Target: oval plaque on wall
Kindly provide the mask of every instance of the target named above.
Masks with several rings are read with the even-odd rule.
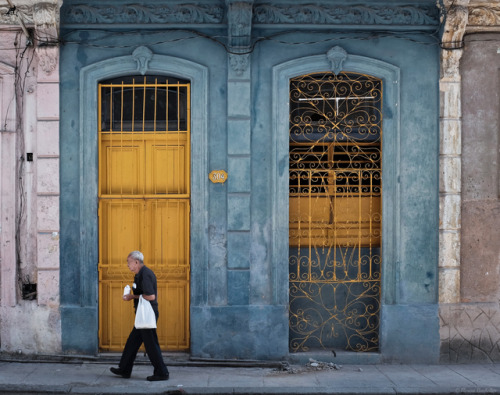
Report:
[[[222,183],[226,182],[228,176],[225,170],[213,170],[209,175],[209,179],[214,183]]]

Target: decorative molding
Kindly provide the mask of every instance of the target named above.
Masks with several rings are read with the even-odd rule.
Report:
[[[331,64],[331,70],[332,70],[334,74],[338,74],[342,71],[344,62],[347,58],[347,53],[344,49],[339,46],[335,46],[326,53],[327,57]]]
[[[467,0],[465,0],[465,4],[452,4],[447,9],[444,31],[441,39],[443,51],[441,51],[441,70],[442,78],[456,78],[459,74],[459,62],[462,55],[463,38],[467,26],[468,14]]]
[[[38,27],[49,26],[57,27],[59,24],[59,4],[55,1],[47,1],[31,2],[15,1],[16,8],[16,12],[22,19],[25,24]],[[18,23],[17,15],[9,13],[9,7],[6,2],[5,4],[0,5],[0,25],[17,25]]]
[[[247,69],[248,69],[249,63],[249,59],[250,55],[248,54],[229,54],[229,63],[234,72],[239,76],[242,76]]]
[[[473,5],[469,6],[469,11],[468,26],[496,26],[500,27],[500,7],[497,3],[496,5],[482,5],[484,6]]]
[[[90,5],[82,4],[72,5],[62,10],[63,15],[62,18],[65,24],[116,24],[120,23],[131,24],[143,23],[152,24],[174,24],[178,23],[215,24],[223,22],[224,12],[224,7],[211,4],[197,4],[199,3],[167,5],[163,2],[161,6],[152,4],[148,5],[135,4],[115,5],[108,4]]]
[[[419,7],[415,6],[366,6],[362,5],[344,6],[315,5],[309,4],[305,5],[283,4],[277,5],[264,4],[258,5],[254,8],[254,24],[323,24],[346,25],[435,25],[439,23],[439,17],[437,9],[434,5],[424,6]]]
[[[48,75],[49,75],[57,69],[59,58],[59,50],[57,46],[38,46],[35,50],[37,55],[40,68]]]
[[[18,19],[15,13],[9,13],[10,7],[5,3],[0,6],[0,25],[18,25]],[[33,7],[29,5],[17,5],[15,11],[18,15],[22,15],[24,23],[32,26],[33,22]]]
[[[153,52],[148,48],[144,46],[139,47],[133,51],[132,55],[133,59],[137,62],[137,71],[138,71],[143,75],[145,75],[148,70],[149,63],[153,56]]]
[[[33,22],[37,28],[44,27],[58,27],[58,21],[59,7],[56,3],[46,2],[41,2],[33,4]]]
[[[233,50],[236,49],[247,49],[250,45],[251,40],[252,18],[252,12],[253,0],[226,0],[227,10],[228,32],[229,47]]]
[[[251,30],[251,23],[246,19],[251,18],[254,24],[296,24],[347,25],[382,25],[429,26],[439,24],[439,16],[437,8],[433,5],[423,6],[368,6],[360,5],[348,6],[307,4],[303,5],[289,4],[260,4],[253,6],[254,0],[226,0],[226,6],[220,5],[192,3],[156,6],[152,4],[148,5],[134,4],[117,5],[107,4],[95,4],[91,5],[83,4],[69,5],[63,9],[63,19],[65,24],[102,24],[127,23],[196,24],[224,24],[226,11],[230,32],[230,37],[236,37],[233,31],[234,27],[239,33]]]

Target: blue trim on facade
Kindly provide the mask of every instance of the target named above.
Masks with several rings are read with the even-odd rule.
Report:
[[[66,11],[77,1],[64,1],[61,25],[66,42],[61,49],[61,278],[62,345],[65,352],[94,354],[98,351],[98,299],[97,140],[97,84],[99,80],[140,73],[132,51],[145,45],[153,52],[146,73],[166,74],[190,80],[192,84],[191,167],[191,354],[198,357],[280,359],[288,356],[288,101],[289,78],[301,74],[331,70],[326,52],[336,45],[348,52],[342,69],[382,77],[384,86],[383,122],[383,223],[382,301],[379,361],[406,362],[436,362],[439,351],[439,329],[437,311],[438,215],[438,153],[439,141],[438,108],[439,49],[429,32],[440,23],[434,15],[426,24],[415,19],[404,34],[395,23],[363,26],[364,32],[355,31],[356,24],[301,24],[299,12],[290,14],[291,20],[273,24],[258,23],[244,29],[247,48],[230,47],[237,41],[236,30],[227,44],[214,41],[229,29],[237,27],[237,14],[214,22],[192,20],[132,26],[136,31],[118,35],[112,29],[128,29],[124,20],[105,24],[107,31],[101,31],[94,22],[65,20]],[[228,169],[228,181],[224,184],[208,183],[208,172],[216,169]],[[435,3],[427,0],[411,2],[418,8],[431,9]],[[239,10],[236,2],[230,2],[236,12],[247,17],[248,7]],[[401,14],[407,6],[393,2]],[[243,51],[244,55],[227,54],[226,50]],[[324,8],[333,2],[320,1],[325,16]],[[256,37],[272,38],[257,42]],[[188,30],[195,27],[197,31],[190,35]],[[366,362],[375,359],[367,355]]]

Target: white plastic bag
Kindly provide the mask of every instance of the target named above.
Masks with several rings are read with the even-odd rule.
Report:
[[[145,300],[142,295],[140,295],[136,312],[135,323],[135,329],[145,329],[156,328],[156,319],[155,314],[151,305],[149,301]]]

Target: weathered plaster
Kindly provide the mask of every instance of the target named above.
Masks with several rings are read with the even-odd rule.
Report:
[[[500,118],[499,114],[500,98],[498,87],[500,80],[499,62],[500,58],[498,52],[500,33],[470,34],[465,39],[466,51],[462,60],[463,114],[463,189],[462,220],[463,231],[462,244],[462,280],[461,293],[463,302],[500,302],[500,245],[497,232],[491,231],[497,228],[500,222],[499,171]]]
[[[59,304],[59,247],[58,243],[59,221],[59,140],[58,135],[59,105],[58,50],[57,46],[58,14],[59,4],[49,1],[38,2],[18,0],[13,15],[7,15],[8,8],[4,3],[0,7],[0,24],[8,27],[4,32],[0,26],[2,61],[0,68],[1,89],[4,94],[0,106],[2,129],[0,133],[1,185],[0,203],[2,210],[2,218],[0,234],[1,304],[0,343],[3,351],[34,353],[56,353],[61,351],[61,338]],[[28,282],[37,284],[36,298],[32,300],[22,300],[21,284]],[[34,37],[25,37],[29,27],[35,29]],[[16,80],[14,70],[16,64],[18,68]],[[32,155],[32,160],[28,160],[28,154]],[[17,49],[11,48],[14,42]]]
[[[500,362],[500,310],[497,303],[478,303],[460,304],[446,304],[440,306],[440,334],[442,343],[441,350],[441,363],[496,363]]]
[[[16,198],[15,194],[16,186],[16,137],[16,99],[14,87],[14,67],[0,62],[0,113],[2,125],[0,131],[0,161],[1,165],[0,170],[0,205],[1,209],[0,232],[0,257],[1,271],[0,280],[1,306],[14,306],[16,302],[16,269],[15,265],[16,259],[16,243],[15,239],[16,217]]]
[[[442,196],[440,238],[440,313],[441,361],[462,363],[477,362],[498,362],[500,358],[500,307],[500,249],[496,229],[500,220],[499,190],[498,131],[500,126],[498,87],[500,76],[498,66],[498,47],[500,40],[499,34],[489,35],[484,33],[500,32],[500,8],[497,1],[479,0],[445,2],[447,6],[460,7],[459,11],[453,14],[449,21],[451,34],[443,36],[443,41],[452,39],[458,50],[442,50],[441,155],[441,174],[440,191]]]
[[[2,343],[2,351],[11,353],[18,352],[29,354],[56,354],[61,352],[61,322],[59,313],[57,307],[57,303],[51,306],[46,306],[40,305],[31,301],[24,301],[20,300],[16,306],[4,306],[0,307],[0,320]]]

